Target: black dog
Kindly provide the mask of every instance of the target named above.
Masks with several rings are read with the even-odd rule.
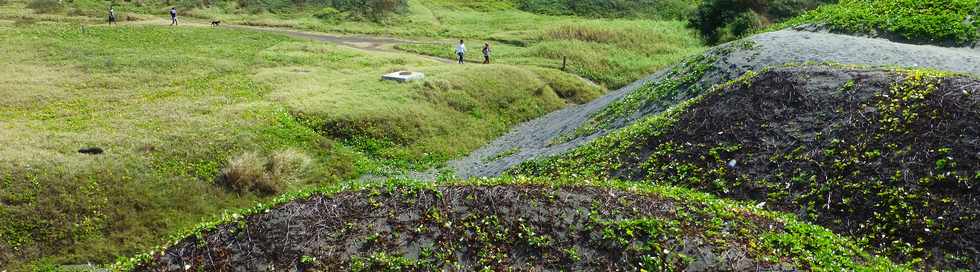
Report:
[[[87,148],[83,148],[78,150],[79,153],[91,155],[96,155],[101,154],[104,152],[103,149],[102,149],[98,147],[89,147]]]
[[[220,25],[221,21],[219,20],[215,20],[211,21],[211,23],[212,27],[218,27]]]

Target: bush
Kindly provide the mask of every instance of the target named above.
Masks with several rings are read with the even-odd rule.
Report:
[[[9,2],[7,0],[0,0],[0,5],[5,5]]]
[[[313,15],[315,16],[314,17],[325,20],[335,19],[339,17],[342,13],[340,11],[332,7],[325,7]]]
[[[245,9],[253,12],[268,11],[275,13],[279,12],[284,13],[288,13],[304,7],[322,8],[313,15],[321,19],[326,19],[335,18],[343,13],[348,14],[350,19],[356,19],[376,21],[384,21],[393,14],[404,12],[408,6],[407,0],[237,0],[238,6]],[[191,1],[196,3],[198,0],[179,0],[182,1]]]
[[[775,22],[779,22],[798,15],[808,10],[813,9],[822,4],[836,2],[836,0],[704,0],[689,20],[689,26],[699,31],[707,42],[714,44],[733,40],[767,26]]]
[[[48,13],[55,13],[62,10],[63,6],[61,4],[58,0],[33,0],[26,6],[36,12],[34,13],[39,13],[43,14]]]
[[[270,178],[284,184],[297,184],[305,181],[310,171],[310,167],[313,161],[310,157],[303,153],[292,149],[288,149],[273,153],[269,158],[267,166],[267,172]]]
[[[293,150],[277,151],[267,158],[255,152],[247,152],[229,160],[227,166],[221,171],[220,182],[234,191],[243,192],[253,192],[265,195],[280,193],[286,185],[303,182],[309,173],[312,160],[305,154]]]
[[[680,20],[687,19],[695,7],[695,1],[689,0],[516,0],[518,8],[530,12],[551,15],[573,15],[589,17],[605,17],[610,18],[635,17],[653,19],[675,19]]]
[[[333,0],[331,5],[338,10],[344,11],[361,18],[376,21],[382,21],[392,14],[402,12],[407,8],[408,2],[407,0]]]

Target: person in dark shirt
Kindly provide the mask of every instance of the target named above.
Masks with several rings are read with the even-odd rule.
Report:
[[[483,64],[490,64],[490,59],[491,49],[489,43],[485,43],[484,48],[483,46],[482,52],[484,57],[484,61]]]
[[[108,23],[111,25],[117,24],[117,20],[115,11],[114,10],[111,6],[108,12]]]

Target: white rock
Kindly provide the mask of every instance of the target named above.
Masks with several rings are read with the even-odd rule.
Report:
[[[407,82],[411,81],[424,79],[424,74],[419,72],[401,71],[396,72],[383,75],[382,78],[384,80],[390,80],[400,82]]]

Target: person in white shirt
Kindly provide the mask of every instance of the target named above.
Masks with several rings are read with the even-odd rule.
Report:
[[[460,41],[455,51],[458,57],[458,63],[460,64],[464,64],[464,56],[466,52],[466,48],[463,40],[460,40]]]
[[[176,25],[178,24],[177,17],[177,12],[175,7],[172,7],[170,11],[170,15],[172,19],[172,21],[171,26]]]

